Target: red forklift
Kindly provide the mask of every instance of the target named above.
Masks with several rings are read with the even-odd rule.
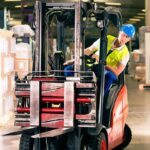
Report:
[[[102,150],[121,149],[125,147],[130,143],[132,136],[130,128],[126,123],[126,119],[128,115],[127,89],[125,84],[124,71],[119,77],[117,83],[113,84],[110,89],[108,95],[104,97],[104,87],[105,79],[104,74],[106,55],[108,30],[110,25],[114,25],[118,32],[122,22],[121,14],[119,9],[110,7],[105,8],[100,5],[100,3],[88,2],[51,3],[47,2],[37,1],[35,7],[36,46],[33,57],[33,72],[28,74],[23,80],[16,78],[16,86],[15,91],[17,102],[15,113],[15,126],[20,126],[20,129],[6,135],[12,135],[21,134],[19,149],[24,150]],[[83,51],[86,46],[86,41],[92,35],[101,38],[100,51],[100,57],[98,66],[99,74],[96,78],[92,70],[87,71],[85,62],[86,60]],[[68,77],[64,76],[63,64],[66,60],[67,55],[66,53],[67,45],[70,41],[74,43],[73,53],[72,57],[74,58],[74,76]]]

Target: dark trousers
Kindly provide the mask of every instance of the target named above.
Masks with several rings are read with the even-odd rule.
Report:
[[[110,88],[112,84],[113,83],[117,82],[117,78],[115,74],[111,71],[109,70],[105,70],[104,74],[105,72],[105,85],[104,92],[104,96],[108,93]],[[65,67],[64,70],[64,75],[67,76],[74,76],[74,71],[73,73],[74,66],[73,65],[69,65]],[[94,69],[94,71],[97,77],[98,74],[98,71],[96,70],[98,70],[96,66]]]

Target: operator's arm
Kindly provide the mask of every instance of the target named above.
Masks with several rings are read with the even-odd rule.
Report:
[[[106,69],[110,70],[117,76],[119,76],[121,72],[125,69],[125,66],[123,64],[119,63],[118,63],[117,67],[113,67],[106,65]]]
[[[84,54],[89,56],[92,55],[91,58],[95,59],[97,62],[99,61],[99,55],[97,53],[94,53],[95,51],[97,51],[97,48],[94,45],[92,45],[84,50]],[[93,53],[94,53],[94,54]]]
[[[72,65],[74,63],[74,59],[70,59],[72,60],[68,60],[63,64],[64,66],[68,65]]]
[[[120,74],[125,68],[129,60],[129,54],[128,54],[119,62],[118,63],[116,67],[109,66],[111,65],[106,65],[106,69],[110,70],[117,76],[121,75]]]
[[[96,46],[95,48],[92,44],[91,46],[85,49],[84,50],[84,54],[89,56],[89,55],[93,54],[96,49]],[[74,63],[74,59],[66,61],[63,65],[65,66],[66,65],[70,65]]]
[[[97,50],[95,46],[93,45],[91,45],[91,46],[85,49],[84,50],[84,54],[89,56],[90,55],[92,54]]]

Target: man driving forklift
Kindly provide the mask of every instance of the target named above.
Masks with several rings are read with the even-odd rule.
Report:
[[[127,47],[126,44],[128,42],[134,37],[135,33],[135,27],[131,24],[127,24],[122,26],[119,32],[119,34],[117,38],[111,35],[108,35],[107,38],[108,42],[107,43],[107,54],[105,72],[105,86],[104,95],[106,95],[112,83],[115,83],[117,80],[117,78],[125,68],[128,62],[129,58],[129,52]],[[95,63],[94,64],[98,63],[99,57],[100,38],[96,41],[89,47],[84,50],[84,54],[91,57],[93,59],[95,59]],[[65,76],[72,76],[75,74],[71,71],[73,70],[73,65],[71,64],[75,60],[71,60],[64,63],[64,65],[69,65],[64,68],[64,72]],[[98,75],[98,70],[97,65],[92,65],[92,67],[90,66],[96,75],[97,77]],[[88,64],[87,65],[88,67]]]

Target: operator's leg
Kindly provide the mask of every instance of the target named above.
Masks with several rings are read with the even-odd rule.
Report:
[[[117,77],[113,72],[109,70],[105,70],[104,74],[105,72],[105,83],[104,92],[104,96],[106,96],[106,93],[107,95],[112,84],[113,83],[117,82],[118,78]],[[98,69],[98,65],[97,64],[92,66],[94,67],[92,69],[97,77],[99,76],[98,72],[99,74]]]
[[[73,73],[74,67],[73,65],[69,65],[65,67],[64,70],[64,76],[74,76],[74,71]]]
[[[112,71],[106,70],[105,71],[105,85],[104,92],[104,96],[106,96],[106,93],[107,95],[112,84],[113,83],[117,82],[117,77]]]

